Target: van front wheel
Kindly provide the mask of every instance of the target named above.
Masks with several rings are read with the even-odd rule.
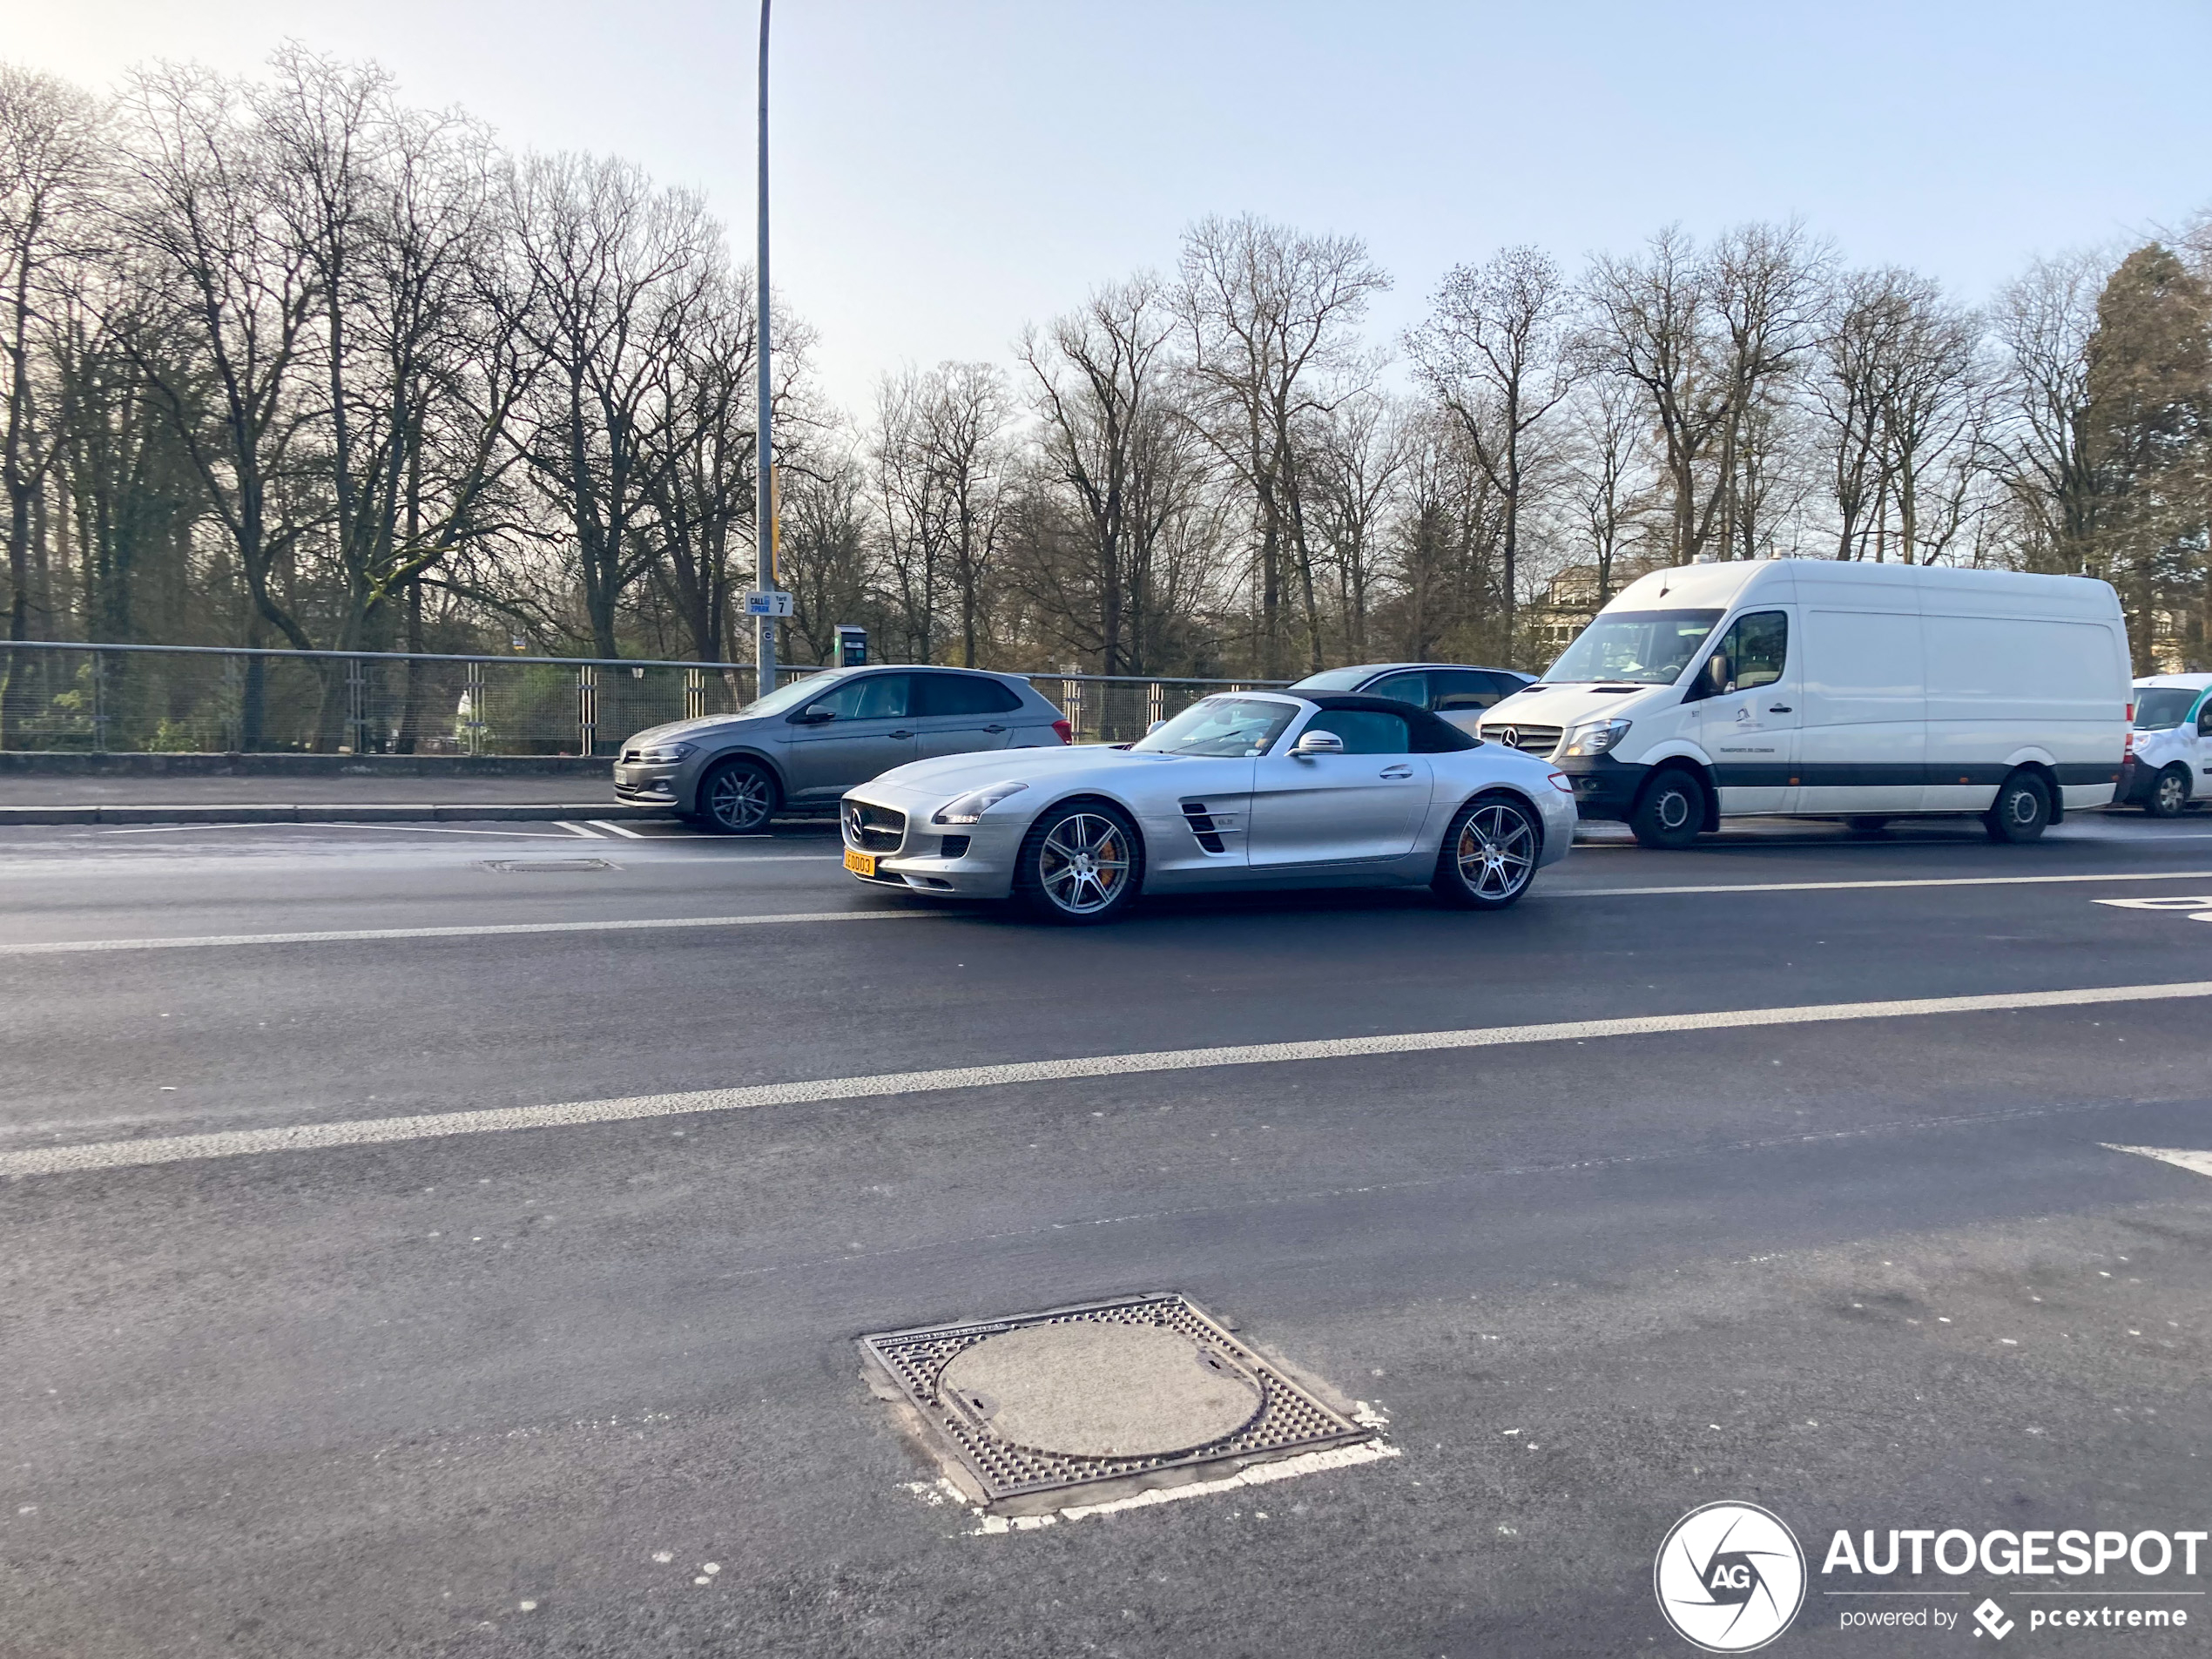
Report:
[[[2040,836],[2050,819],[2050,802],[2047,786],[2035,773],[2021,769],[2006,779],[1984,821],[1991,840],[2013,844],[2033,841]]]
[[[1691,846],[1703,828],[1707,813],[1706,792],[1696,776],[1677,767],[1661,772],[1647,786],[1630,814],[1629,826],[1638,843],[1646,848],[1680,849]]]

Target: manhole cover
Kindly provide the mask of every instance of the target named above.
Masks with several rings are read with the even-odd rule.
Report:
[[[617,869],[617,866],[606,860],[594,858],[521,860],[485,860],[485,867],[496,872],[511,873],[570,873]]]
[[[1372,1433],[1334,1410],[1237,1340],[1219,1323],[1178,1293],[1155,1293],[1005,1318],[875,1334],[860,1339],[863,1352],[995,1507],[1053,1507],[1070,1488],[1167,1478],[1210,1465],[1236,1467],[1371,1438]]]

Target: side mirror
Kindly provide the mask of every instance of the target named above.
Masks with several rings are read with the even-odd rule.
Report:
[[[807,707],[796,711],[789,717],[788,723],[799,725],[816,725],[832,721],[836,718],[834,711],[816,707]]]
[[[1717,653],[1709,658],[1693,681],[1686,701],[1703,700],[1720,694],[1725,688],[1727,682],[1727,666],[1725,658]]]
[[[1146,735],[1150,736],[1163,728],[1168,722],[1163,720],[1154,720],[1148,725]]]
[[[1345,742],[1338,734],[1324,731],[1309,731],[1301,735],[1291,752],[1295,758],[1308,758],[1325,754],[1342,755],[1345,752]]]

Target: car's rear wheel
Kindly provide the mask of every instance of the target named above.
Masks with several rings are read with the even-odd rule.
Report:
[[[2149,794],[2144,803],[2146,812],[2151,816],[2169,819],[2182,815],[2190,797],[2190,780],[2187,769],[2177,763],[2164,768],[2155,779]]]
[[[1118,809],[1103,802],[1076,801],[1049,809],[1036,820],[1024,838],[1016,868],[1015,890],[1026,908],[1039,919],[1063,925],[1091,925],[1114,920],[1128,910],[1142,884],[1143,854],[1134,826]]]
[[[1984,820],[1991,840],[2008,843],[2025,843],[2040,838],[2050,819],[2050,798],[2046,786],[2038,775],[2024,768],[2013,773],[2004,783]]]
[[[1648,848],[1680,849],[1691,846],[1703,829],[1707,809],[1705,787],[1695,774],[1678,766],[1663,769],[1648,784],[1630,815],[1629,825],[1638,844]]]
[[[1517,798],[1502,792],[1480,796],[1459,810],[1444,836],[1432,887],[1441,901],[1459,907],[1493,910],[1510,906],[1527,890],[1539,863],[1542,844],[1541,823],[1534,809]]]
[[[697,821],[704,827],[720,833],[740,834],[765,832],[779,801],[779,792],[773,774],[755,761],[738,759],[718,765],[703,779],[698,789]]]

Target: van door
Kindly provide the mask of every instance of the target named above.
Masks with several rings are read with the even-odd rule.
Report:
[[[1799,722],[1799,678],[1791,644],[1790,611],[1780,607],[1746,612],[1730,625],[1710,653],[1690,693],[1696,705],[1694,736],[1710,760],[1720,793],[1719,810],[1724,814],[1776,813],[1792,809]]]
[[[1870,587],[1865,608],[1844,609],[1833,603],[1804,605],[1804,722],[1799,754],[1801,783],[1795,810],[1804,814],[1872,815],[1917,811],[1924,807],[1928,725],[1921,618],[1911,593],[1885,594]],[[1874,608],[1892,601],[1898,608]]]

